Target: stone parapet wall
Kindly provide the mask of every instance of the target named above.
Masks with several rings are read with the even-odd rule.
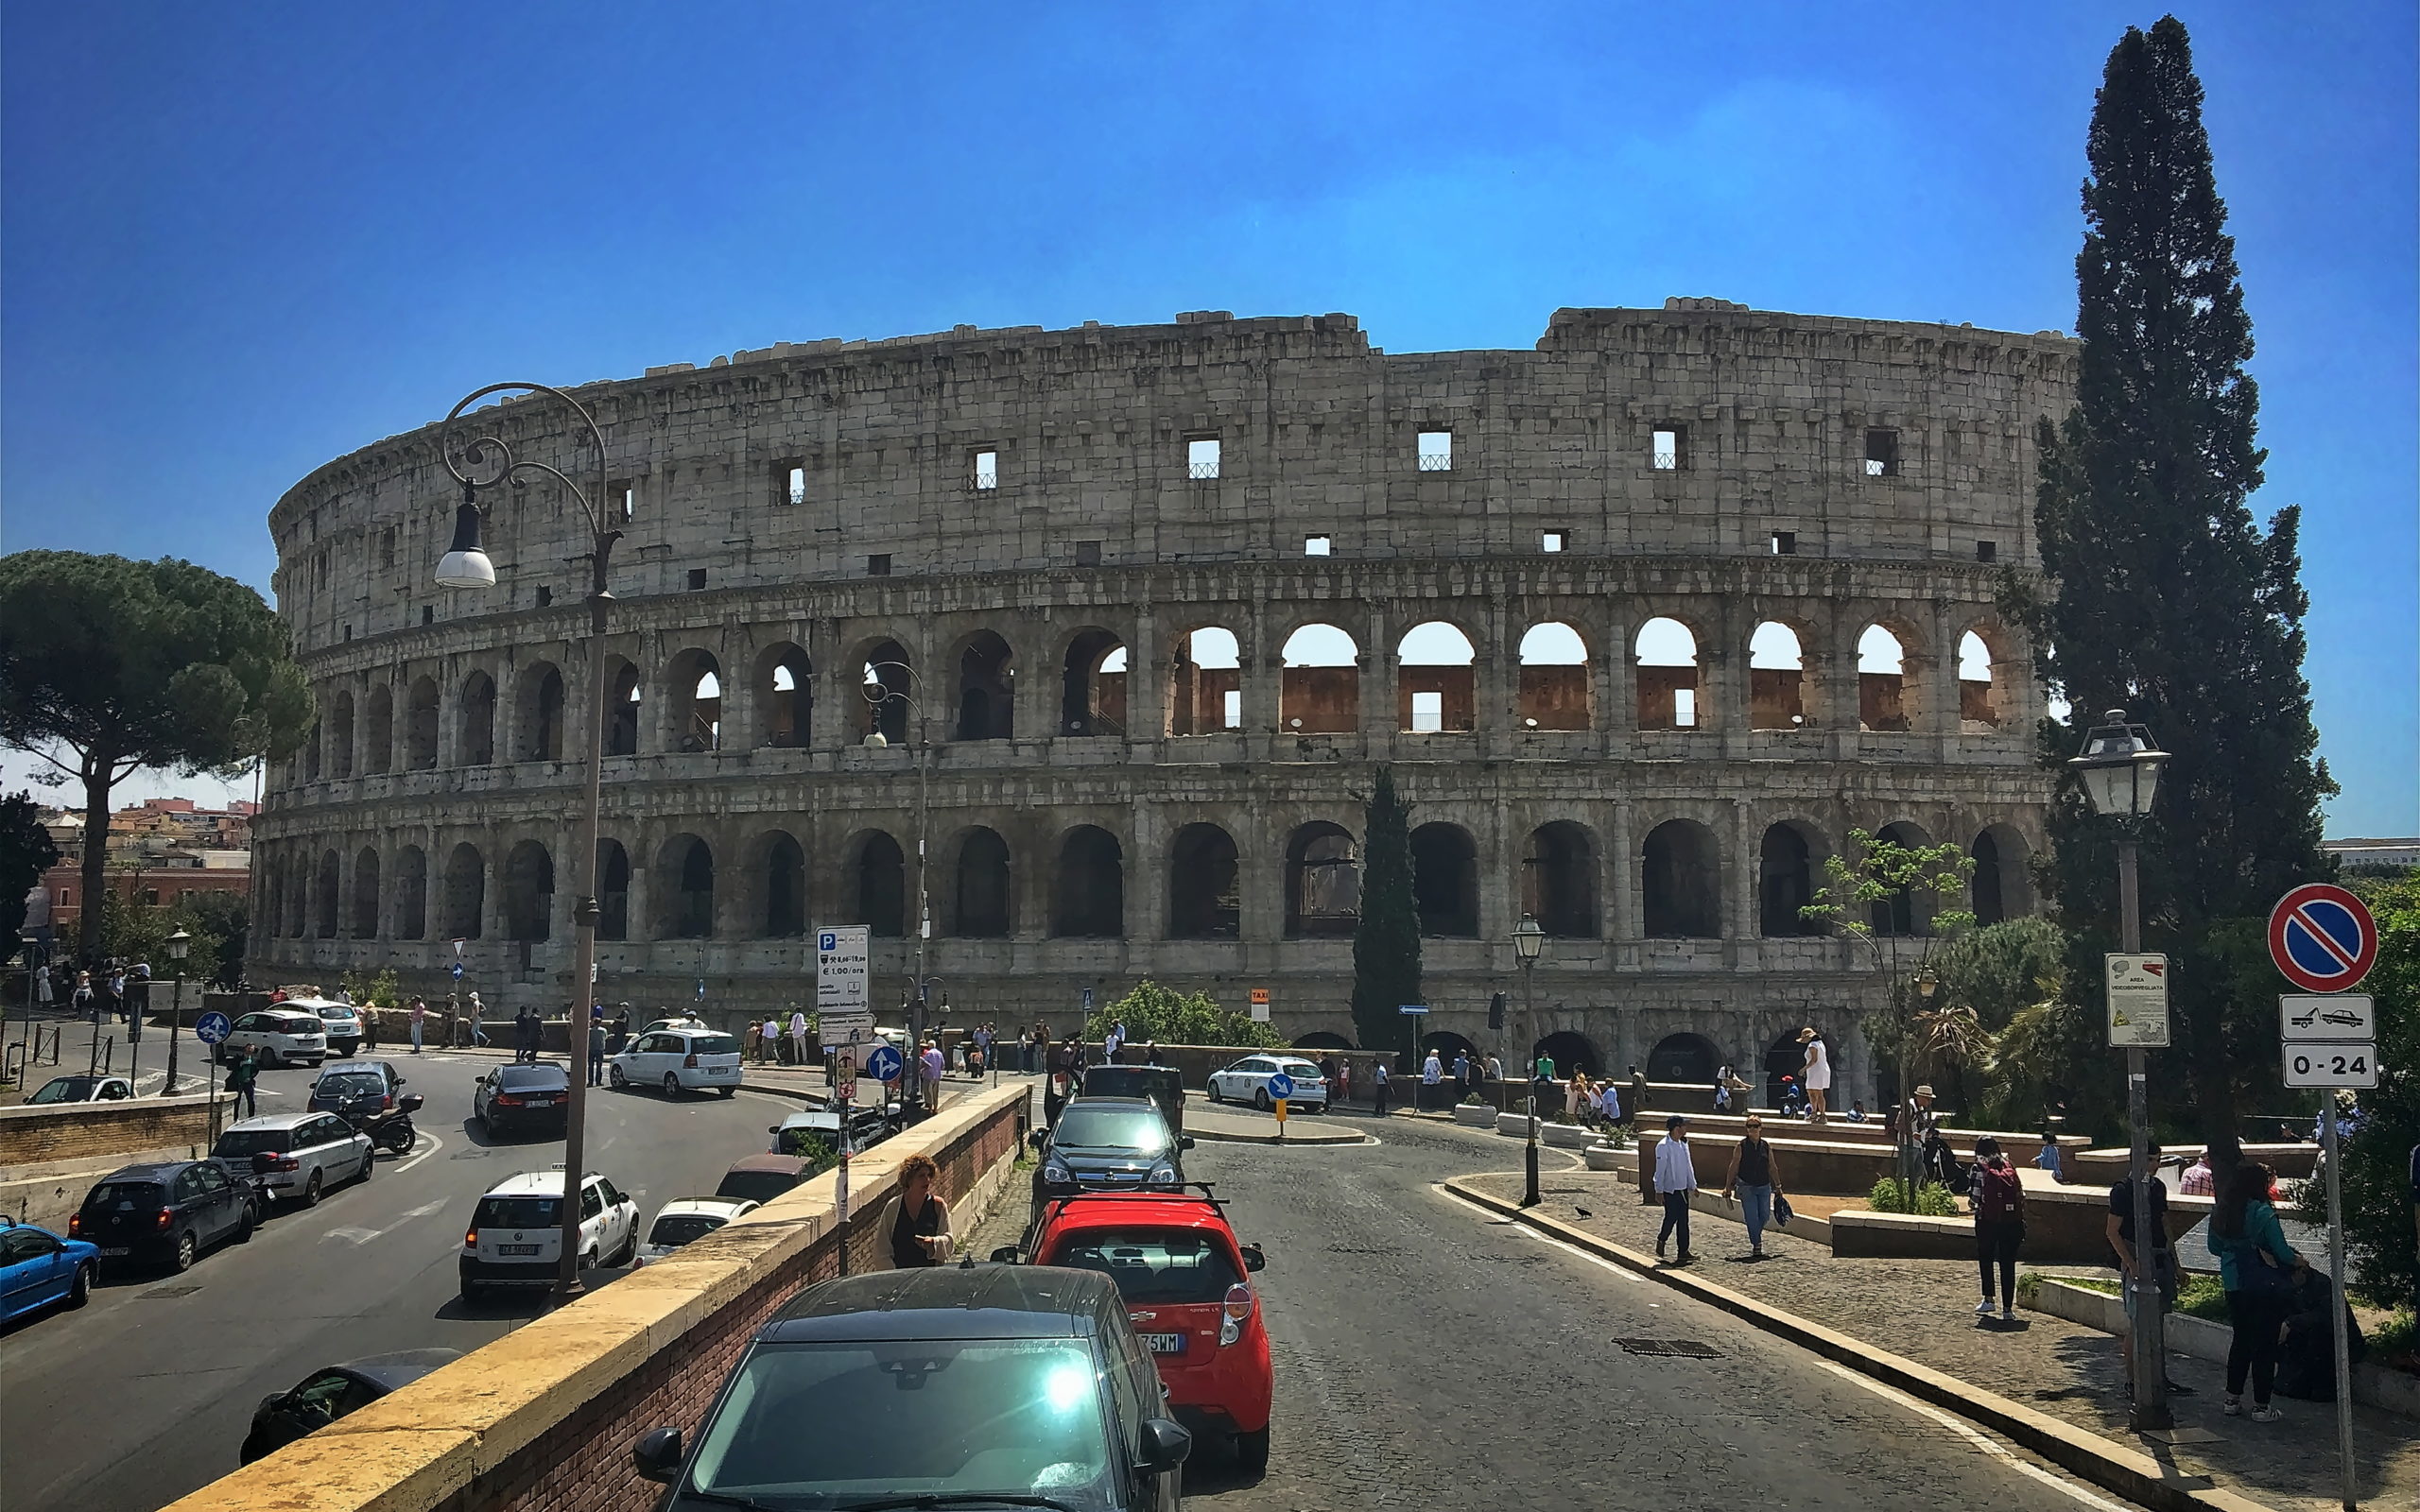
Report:
[[[210,1097],[187,1095],[41,1108],[20,1107],[0,1108],[0,1170],[50,1162],[183,1148],[199,1155],[209,1145]],[[207,1063],[197,1054],[191,1063],[197,1071],[207,1071]]]

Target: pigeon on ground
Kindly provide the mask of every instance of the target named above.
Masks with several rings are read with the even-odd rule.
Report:
[[[1575,1205],[1575,1211],[1578,1215],[1583,1218],[1588,1218],[1594,1216],[1590,1209]]]

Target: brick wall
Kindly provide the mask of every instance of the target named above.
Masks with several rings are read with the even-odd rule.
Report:
[[[153,1151],[165,1147],[206,1145],[210,1099],[197,1095],[48,1108],[0,1108],[0,1169],[39,1163]]]

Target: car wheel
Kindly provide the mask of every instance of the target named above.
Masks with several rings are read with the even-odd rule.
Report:
[[[469,1305],[479,1305],[485,1301],[488,1294],[485,1287],[467,1281],[460,1283],[459,1292],[460,1300]]]
[[[357,1182],[366,1183],[372,1177],[374,1171],[376,1151],[374,1144],[364,1152],[360,1168],[355,1178]]]
[[[611,1087],[618,1091],[628,1090],[629,1082],[622,1067],[616,1063],[608,1067],[608,1076]]]
[[[1259,1431],[1236,1434],[1234,1441],[1235,1452],[1239,1469],[1248,1473],[1258,1474],[1266,1471],[1270,1445],[1270,1428],[1266,1426]]]
[[[596,1249],[592,1248],[583,1253],[580,1260],[579,1268],[584,1269],[591,1269],[599,1268],[599,1255]]]
[[[638,1243],[634,1226],[622,1246],[615,1253],[615,1258],[609,1263],[615,1267],[629,1266],[635,1258]]]
[[[92,1265],[78,1265],[76,1270],[70,1288],[64,1299],[64,1306],[68,1309],[78,1309],[86,1305],[89,1301],[94,1280],[94,1271]]]
[[[1214,1077],[1207,1082],[1207,1100],[1214,1105],[1223,1104],[1223,1098],[1220,1084],[1218,1078]]]
[[[737,1089],[734,1087],[722,1087],[717,1090],[720,1096],[726,1099],[734,1097]]]
[[[663,1078],[663,1089],[666,1098],[677,1098],[683,1090],[677,1074],[667,1072]]]
[[[179,1235],[171,1262],[172,1269],[180,1273],[189,1270],[198,1259],[199,1246],[196,1234],[189,1229]]]
[[[1253,1097],[1253,1106],[1263,1112],[1272,1111],[1273,1105],[1266,1087],[1255,1091]]]
[[[253,1235],[258,1222],[256,1211],[251,1203],[246,1202],[233,1238],[236,1244],[248,1243]]]
[[[306,1209],[316,1207],[320,1200],[322,1189],[322,1171],[316,1169],[311,1172],[300,1199],[300,1205]]]

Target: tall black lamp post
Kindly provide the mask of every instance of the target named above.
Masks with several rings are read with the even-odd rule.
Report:
[[[585,644],[588,688],[584,793],[573,866],[577,955],[572,979],[579,1005],[567,1026],[569,1086],[557,1297],[567,1299],[580,1295],[580,1235],[589,1005],[593,1000],[596,929],[602,913],[595,890],[608,690],[604,684],[605,637],[612,596],[607,581],[611,554],[628,516],[607,498],[608,451],[591,412],[569,394],[542,384],[510,382],[486,386],[458,401],[441,427],[441,456],[449,474],[462,487],[453,543],[437,567],[434,580],[448,589],[479,590],[495,586],[495,570],[481,545],[479,490],[503,485],[525,486],[531,475],[554,479],[580,506],[592,532],[591,575]],[[492,430],[457,448],[454,430],[464,412],[492,394],[546,395],[573,412],[575,438],[584,438],[596,455],[593,492],[549,463],[517,459],[509,444]]]
[[[2152,1211],[2146,1049],[2135,1044],[2126,1051],[2135,1265],[2125,1283],[2135,1289],[2136,1303],[2130,1328],[2135,1377],[2130,1426],[2136,1433],[2174,1427],[2167,1398],[2164,1348],[2164,1297],[2153,1255],[2167,1238]],[[2118,822],[2120,950],[2129,955],[2141,950],[2138,887],[2138,836],[2141,821],[2151,813],[2168,754],[2155,747],[2145,726],[2129,723],[2124,710],[2111,710],[2087,732],[2083,752],[2066,764],[2081,782],[2096,814]]]
[[[163,1097],[174,1095],[179,1073],[179,1053],[182,1029],[182,992],[185,963],[190,949],[191,936],[181,926],[165,941],[174,979],[171,1033],[165,1079],[162,1092]]]
[[[927,942],[932,932],[926,885],[927,742],[917,737],[914,751],[917,774],[914,891],[916,928],[915,967],[908,1002],[908,1064],[903,1068],[903,1114],[911,1119],[924,1112],[921,1060],[930,988],[938,979],[925,976]],[[921,679],[913,667],[902,662],[868,662],[861,693],[871,707],[873,727],[862,741],[867,747],[883,748],[890,743],[880,728],[883,709],[894,699],[906,706],[902,732],[915,731],[922,715],[919,698],[897,684],[903,682],[920,689]]]
[[[1525,1189],[1522,1207],[1535,1206],[1541,1202],[1538,1136],[1536,1047],[1532,971],[1543,947],[1545,933],[1534,917],[1525,914],[1512,933],[1522,985],[1526,1040],[1530,1048],[1526,1069],[1529,1091],[1525,1157]]]

